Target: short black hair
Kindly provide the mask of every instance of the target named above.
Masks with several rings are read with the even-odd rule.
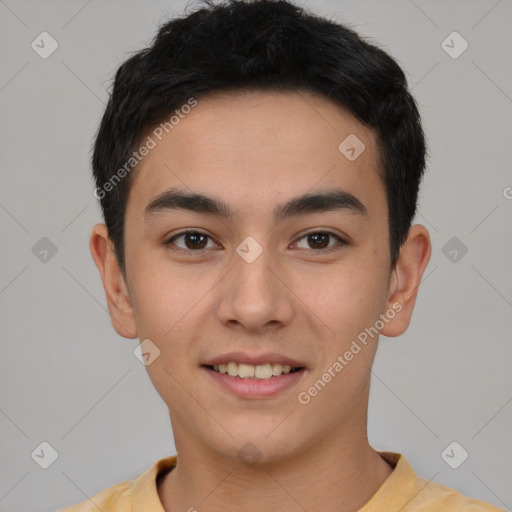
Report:
[[[396,264],[401,245],[405,242],[416,211],[417,197],[427,155],[426,143],[416,102],[408,90],[405,74],[396,61],[383,50],[365,40],[346,25],[317,16],[286,0],[228,0],[218,4],[206,0],[195,12],[162,23],[150,46],[132,55],[117,70],[112,90],[94,142],[92,165],[96,187],[95,196],[100,199],[104,219],[121,269],[125,274],[124,224],[127,201],[138,160],[133,156],[152,129],[169,118],[177,109],[210,93],[251,90],[306,91],[319,94],[343,107],[376,134],[379,158],[379,171],[385,187],[388,207],[390,256],[392,267]]]

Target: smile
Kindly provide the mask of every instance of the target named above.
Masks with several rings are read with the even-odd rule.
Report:
[[[216,386],[232,395],[245,399],[267,399],[280,394],[298,384],[307,371],[305,367],[294,367],[277,363],[252,365],[233,362],[224,364],[214,365],[202,365],[203,370]]]
[[[232,362],[216,365],[206,366],[210,369],[221,374],[226,374],[232,377],[238,377],[244,379],[268,379],[278,377],[284,374],[294,373],[302,368],[298,367],[293,367],[289,365],[284,365],[277,363],[270,363],[255,365]]]

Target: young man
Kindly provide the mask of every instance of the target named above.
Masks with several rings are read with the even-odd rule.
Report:
[[[102,279],[114,328],[123,338],[140,338],[142,356],[153,384],[168,407],[178,456],[163,458],[136,479],[105,490],[66,511],[138,512],[285,511],[363,512],[455,510],[494,511],[499,509],[416,476],[406,459],[396,452],[376,452],[369,444],[366,431],[370,377],[379,335],[398,336],[407,329],[431,250],[428,231],[421,225],[411,225],[425,162],[425,141],[415,101],[409,94],[404,73],[392,58],[347,28],[309,14],[285,1],[232,2],[210,6],[162,26],[151,47],[137,53],[121,66],[94,145],[93,170],[106,224],[95,225],[89,245]]]

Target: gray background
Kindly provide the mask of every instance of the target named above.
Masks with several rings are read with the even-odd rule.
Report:
[[[117,66],[133,52],[148,44],[160,22],[183,11],[183,1],[50,1],[0,0],[0,80],[1,156],[0,220],[1,240],[0,301],[2,343],[0,362],[0,511],[46,511],[73,504],[115,483],[137,476],[159,458],[175,452],[166,408],[152,387],[143,365],[132,355],[138,341],[120,338],[111,326],[102,285],[87,246],[92,226],[101,219],[90,176],[89,149],[107,98],[106,89]],[[512,1],[353,1],[303,0],[301,4],[320,14],[345,21],[389,51],[405,69],[422,114],[432,157],[422,193],[418,218],[432,232],[433,254],[421,288],[413,321],[407,333],[398,339],[382,338],[374,369],[369,417],[369,439],[376,449],[403,452],[419,475],[509,510],[512,505],[512,371],[511,316],[512,300],[512,199],[512,175],[510,167],[512,124]],[[42,59],[30,45],[43,30],[49,32],[60,46],[48,59]],[[440,454],[455,440],[470,454],[458,470],[449,467]],[[56,461],[44,471],[30,455],[45,440],[59,453]],[[470,44],[457,59],[447,54],[440,43],[455,30]],[[58,248],[42,262],[33,247],[45,236]],[[461,49],[461,40],[448,41],[454,52]]]

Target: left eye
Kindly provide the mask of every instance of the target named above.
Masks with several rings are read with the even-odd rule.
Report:
[[[309,247],[301,247],[308,249],[308,248],[319,249],[330,249],[334,246],[329,246],[330,242],[333,238],[337,240],[338,244],[336,245],[344,245],[345,241],[337,235],[330,232],[323,231],[319,232],[314,232],[307,234],[300,238],[298,244],[301,240],[305,240]]]

